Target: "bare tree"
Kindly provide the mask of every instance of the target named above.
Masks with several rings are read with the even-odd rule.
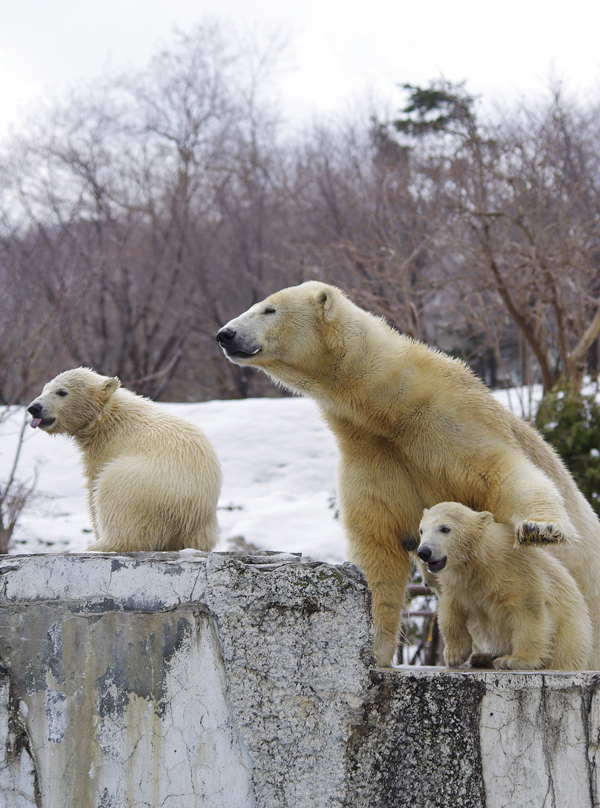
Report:
[[[403,332],[421,339],[427,339],[426,320],[423,314],[435,292],[437,280],[430,253],[434,230],[433,219],[427,216],[421,187],[413,169],[408,149],[400,145],[372,119],[367,127],[360,123],[317,127],[312,140],[297,153],[295,169],[295,195],[297,224],[296,261],[302,268],[304,277],[317,277],[340,285],[365,307],[384,316]]]
[[[448,285],[470,319],[477,321],[491,343],[499,345],[507,314],[535,358],[545,390],[566,383],[577,392],[585,372],[587,352],[600,333],[599,239],[600,235],[600,164],[598,158],[599,133],[595,116],[568,104],[557,89],[548,105],[538,110],[524,108],[494,126],[482,126],[475,117],[474,101],[461,87],[438,81],[427,90],[410,87],[411,99],[403,118],[396,120],[396,128],[410,136],[420,136],[431,160],[437,164],[439,175],[438,193],[444,198],[445,226],[438,229],[437,250],[444,259]]]
[[[144,70],[96,81],[41,111],[0,160],[0,288],[9,305],[0,314],[0,394],[5,402],[21,399],[53,371],[75,364],[87,364],[144,394],[180,399],[275,394],[266,380],[223,361],[213,335],[224,322],[274,290],[315,276],[340,285],[365,306],[408,334],[461,353],[474,362],[496,355],[490,380],[518,367],[521,382],[538,374],[547,389],[564,380],[577,389],[600,331],[598,255],[600,208],[599,134],[594,111],[568,102],[558,89],[546,106],[524,106],[489,124],[476,116],[476,102],[460,87],[441,81],[424,90],[409,86],[409,104],[393,126],[370,115],[358,120],[318,125],[293,143],[281,141],[278,115],[268,87],[284,43],[276,36],[260,46],[220,25],[207,22],[159,52]]]
[[[70,364],[86,364],[108,374],[118,374],[134,390],[156,398],[170,389],[171,395],[188,396],[247,394],[250,385],[240,372],[224,363],[213,337],[222,322],[260,297],[277,269],[273,261],[273,213],[278,210],[276,137],[278,119],[267,103],[263,88],[282,46],[274,37],[261,49],[250,41],[237,41],[233,32],[208,22],[189,35],[179,35],[172,48],[158,52],[147,68],[134,75],[110,77],[73,92],[62,104],[51,104],[10,149],[10,192],[16,224],[6,238],[6,251],[28,250],[37,259],[15,269],[33,278],[36,261],[44,262],[31,315],[40,323],[40,310],[53,317]],[[20,299],[15,307],[21,316],[28,308]],[[58,337],[47,328],[48,347]],[[190,355],[200,348],[200,363]]]

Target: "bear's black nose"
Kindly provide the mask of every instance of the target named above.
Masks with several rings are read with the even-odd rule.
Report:
[[[33,417],[37,417],[41,416],[42,410],[42,404],[34,402],[28,407],[28,411]]]
[[[427,546],[421,546],[417,551],[417,555],[423,562],[427,562],[431,558],[432,554],[432,549]]]
[[[217,341],[222,345],[225,345],[231,342],[235,337],[237,332],[233,329],[225,327],[220,329],[216,336]]]

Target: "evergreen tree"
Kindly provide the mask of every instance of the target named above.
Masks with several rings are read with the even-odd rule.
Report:
[[[578,486],[600,517],[600,406],[597,400],[597,393],[574,395],[567,389],[547,394],[544,398],[537,413],[535,423],[545,439],[555,448],[571,472]]]

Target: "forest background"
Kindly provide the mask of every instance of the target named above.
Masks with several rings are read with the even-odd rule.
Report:
[[[386,114],[375,106],[292,132],[280,119],[270,80],[285,47],[274,35],[267,43],[236,36],[223,24],[205,23],[156,54],[145,70],[107,76],[73,89],[69,97],[41,104],[24,126],[3,141],[0,154],[0,404],[26,403],[57,372],[80,363],[121,378],[126,387],[159,400],[186,401],[282,395],[263,376],[225,362],[213,336],[222,324],[277,289],[315,278],[341,286],[357,304],[385,317],[396,329],[464,358],[490,386],[542,383],[546,392],[566,385],[578,392],[585,373],[597,374],[600,325],[600,130],[597,99],[569,98],[559,83],[550,84],[546,95],[484,116],[465,86],[438,78],[425,88],[406,86],[406,107]]]

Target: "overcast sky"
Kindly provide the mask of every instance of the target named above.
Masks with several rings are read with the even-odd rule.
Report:
[[[0,131],[18,118],[18,111],[45,93],[60,94],[66,86],[100,74],[108,68],[143,67],[159,42],[169,44],[175,26],[186,32],[207,15],[290,34],[287,68],[279,78],[284,112],[302,117],[343,109],[351,102],[365,97],[369,91],[384,99],[393,99],[393,87],[401,82],[422,83],[442,75],[453,81],[467,80],[468,91],[502,103],[543,91],[550,74],[565,80],[569,88],[583,93],[600,89],[600,0],[571,0],[567,3],[515,0],[494,3],[471,0],[394,0],[198,0],[17,0],[3,0],[0,18]]]

